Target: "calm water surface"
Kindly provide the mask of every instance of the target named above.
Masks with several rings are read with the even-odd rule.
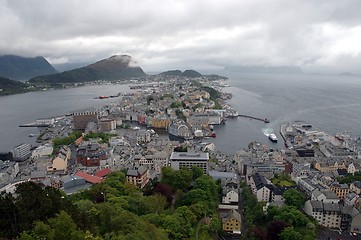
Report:
[[[267,124],[259,121],[242,118],[228,119],[225,125],[216,126],[217,139],[208,139],[216,144],[218,149],[226,153],[234,153],[241,148],[246,147],[250,141],[258,141],[269,145],[275,148],[283,148],[283,142],[273,143],[268,140],[264,133],[273,131],[280,140],[279,128],[282,123],[298,120],[307,121],[331,134],[339,132],[351,132],[354,137],[361,137],[361,79],[356,77],[305,75],[247,74],[221,73],[229,78],[230,87],[223,89],[227,92],[231,92],[234,96],[229,102],[239,113],[264,118],[269,118],[271,123]],[[112,95],[121,92],[129,92],[129,85],[98,85],[70,89],[38,92],[2,97],[0,99],[0,151],[7,151],[19,143],[26,142],[34,143],[35,138],[28,138],[29,133],[38,133],[37,128],[18,128],[22,124],[32,122],[39,118],[44,118],[62,115],[81,109],[109,104],[119,99],[98,100],[94,98],[100,95]]]

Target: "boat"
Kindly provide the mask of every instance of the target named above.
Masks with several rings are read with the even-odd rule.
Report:
[[[32,134],[32,133],[27,136],[31,137],[35,137],[35,134]]]
[[[213,131],[211,135],[211,137],[216,138],[216,133]]]
[[[105,96],[101,95],[100,97],[99,95],[99,99],[105,99],[109,98],[109,96]]]
[[[268,134],[270,135],[268,136],[271,141],[273,142],[277,142],[278,140],[277,136],[273,133],[270,133],[272,134]]]

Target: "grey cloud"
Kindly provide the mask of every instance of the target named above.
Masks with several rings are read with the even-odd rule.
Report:
[[[342,37],[337,31],[341,31],[346,37],[352,30],[356,38],[361,39],[356,29],[361,26],[360,0],[347,0],[343,1],[329,0],[251,1],[227,0],[223,1],[211,0],[194,1],[144,0],[140,1],[94,0],[85,1],[77,0],[56,0],[52,1],[40,0],[9,0],[0,2],[0,31],[4,37],[0,38],[0,54],[14,54],[26,56],[42,55],[53,61],[90,62],[116,54],[127,53],[133,55],[139,63],[147,69],[152,70],[179,65],[186,67],[220,67],[228,65],[252,65],[256,64],[275,65],[297,65],[308,69],[329,64],[331,67],[341,59],[349,58],[350,67],[356,58],[342,48],[334,49]],[[327,33],[324,27],[331,26],[335,29]],[[355,44],[356,55],[361,51]]]

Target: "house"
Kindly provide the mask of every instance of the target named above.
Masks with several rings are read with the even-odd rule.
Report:
[[[126,176],[126,178],[127,182],[131,183],[134,185],[140,187],[138,188],[142,188],[149,182],[150,178],[149,175],[149,171],[147,167],[145,166],[140,166],[132,169],[128,169]]]
[[[212,177],[213,180],[217,180],[220,179],[222,183],[223,182],[233,181],[237,182],[238,178],[236,173],[230,172],[222,172],[214,170],[210,170],[208,174]]]
[[[99,144],[96,140],[91,140],[93,141],[86,141],[81,144],[78,148],[77,153],[77,162],[83,164],[81,165],[89,167],[94,166],[98,166],[100,165],[100,161],[105,160],[108,158],[108,154],[105,148]]]
[[[52,161],[52,165],[48,167],[47,168],[47,172],[58,172],[60,171],[65,172],[67,169],[68,165],[68,161],[70,157],[71,153],[71,151],[69,147],[67,146],[63,146],[59,151],[57,155]]]
[[[304,206],[304,210],[306,214],[315,218],[319,224],[325,227],[330,228],[339,229],[341,226],[341,212],[340,207],[338,203],[330,203],[322,201],[312,200],[307,200]]]
[[[224,231],[229,232],[236,233],[240,233],[241,231],[241,225],[242,223],[240,214],[235,210],[233,209],[232,208],[224,218],[222,218],[222,227]]]
[[[238,203],[239,199],[238,189],[224,187],[223,190],[222,203],[227,204]]]
[[[361,181],[356,181],[352,183],[351,182],[350,189],[351,191],[356,193],[357,194],[361,194]]]
[[[354,207],[349,205],[345,205],[341,206],[341,229],[344,230],[357,233],[361,233],[361,215],[359,211]]]
[[[335,193],[329,190],[326,189],[322,190],[316,189],[312,192],[311,196],[311,200],[317,201],[321,201],[325,203],[338,203],[340,199],[339,198]]]
[[[257,198],[258,202],[265,201],[265,202],[269,202],[271,199],[272,193],[272,189],[273,191],[274,187],[270,182],[269,180],[268,180],[263,176],[257,173],[251,176],[250,177],[250,181],[249,181],[253,194],[257,196]]]
[[[330,190],[334,192],[337,196],[338,197],[341,199],[343,199],[347,196],[349,192],[349,188],[347,184],[340,184],[336,182],[331,185]]]
[[[350,192],[346,197],[344,200],[345,205],[351,205],[351,206],[355,205],[355,204],[360,197],[360,196],[353,192]]]

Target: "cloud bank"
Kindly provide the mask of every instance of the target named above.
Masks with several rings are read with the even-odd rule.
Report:
[[[357,0],[287,0],[258,1],[250,0],[201,0],[197,1],[187,0],[140,0],[136,1],[110,0],[56,0],[52,1],[42,0],[6,0],[0,2],[0,54],[14,54],[24,56],[44,56],[52,63],[92,62],[118,54],[130,54],[147,71],[160,71],[174,68],[221,69],[225,66],[250,65],[264,65],[271,66],[296,65],[307,71],[357,71],[361,60],[361,16],[361,1]]]

